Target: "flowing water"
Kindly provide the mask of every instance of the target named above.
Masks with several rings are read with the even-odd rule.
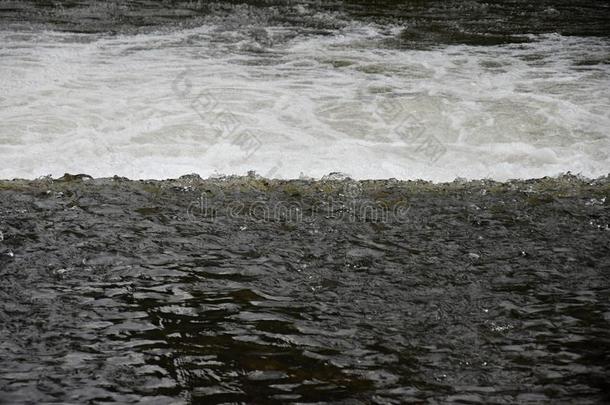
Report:
[[[280,1],[74,1],[0,1],[0,179],[18,177],[37,180],[0,180],[0,404],[202,403],[276,404],[529,403],[608,403],[610,399],[610,199],[610,92],[610,6],[602,1]],[[491,181],[554,175],[567,171],[583,174],[533,180]],[[452,180],[457,177],[488,180],[431,183],[404,179]]]
[[[388,178],[450,181],[457,177],[505,179],[540,177],[570,171],[594,178],[608,173],[610,147],[610,9],[604,1],[546,1],[537,3],[514,1],[382,1],[372,6],[362,2],[265,1],[251,2],[3,2],[0,6],[0,178],[35,178],[45,174],[88,173],[95,177],[118,175],[134,178],[174,178],[186,173],[244,175],[249,169],[273,178],[318,177],[337,170],[358,178]]]
[[[202,181],[195,177],[163,182],[133,182],[121,178],[83,181],[69,175],[57,181],[0,182],[0,403],[149,403],[254,404],[283,403],[390,404],[413,403],[608,403],[610,313],[608,177],[592,182],[574,178],[504,183],[484,182],[440,184],[342,180],[271,182],[256,177]]]

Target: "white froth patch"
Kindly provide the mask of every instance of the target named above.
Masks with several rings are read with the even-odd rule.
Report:
[[[395,35],[400,28],[383,29],[372,26],[352,26],[332,36],[305,36],[275,46],[238,37],[219,43],[215,26],[168,33],[107,37],[50,32],[30,33],[0,32],[1,53],[0,64],[0,178],[58,176],[66,172],[87,173],[96,177],[118,175],[134,178],[167,178],[193,172],[206,176],[217,174],[244,174],[250,170],[273,177],[296,178],[302,174],[316,178],[337,170],[358,178],[390,178],[447,181],[457,177],[505,179],[538,177],[570,171],[594,178],[610,173],[610,68],[607,64],[583,65],[579,61],[601,59],[610,52],[610,44],[603,38],[570,38],[553,35],[537,37],[535,43],[492,47],[455,46],[424,51],[379,48],[379,40]],[[267,36],[279,35],[284,28],[266,27]]]

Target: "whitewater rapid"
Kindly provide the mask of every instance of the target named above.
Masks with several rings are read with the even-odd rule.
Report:
[[[569,171],[593,178],[610,173],[610,40],[602,37],[561,36],[557,34],[529,35],[529,42],[488,46],[454,45],[415,50],[385,45],[404,27],[354,23],[337,30],[333,35],[300,34],[283,26],[232,30],[213,25],[133,34],[84,34],[46,30],[0,30],[0,178],[34,178],[49,174],[86,173],[97,178],[116,175],[132,178],[173,178],[191,172],[204,176],[244,174],[251,170],[271,178],[320,177],[331,172],[343,172],[354,178],[388,178],[450,181],[457,177],[504,179],[550,176]]]

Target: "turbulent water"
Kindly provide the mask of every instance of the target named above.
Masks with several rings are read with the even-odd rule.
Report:
[[[610,311],[608,178],[592,182],[574,178],[505,183],[484,182],[440,184],[336,180],[283,182],[252,178],[202,181],[194,176],[173,181],[133,182],[121,178],[83,181],[72,175],[56,181],[0,182],[0,403],[63,403],[320,404],[484,403],[591,404],[609,402]]]
[[[117,175],[133,178],[167,178],[197,171],[200,175],[257,173],[276,178],[318,177],[337,170],[358,178],[382,178],[452,180],[457,177],[505,179],[539,177],[569,171],[594,178],[610,172],[610,147],[610,8],[602,1],[548,1],[536,3],[516,1],[456,1],[352,2],[261,1],[245,3],[229,2],[1,2],[0,14],[0,178],[35,178],[45,174],[88,173],[95,177]]]
[[[110,1],[0,1],[0,180],[0,192],[0,404],[84,403],[237,404],[568,403],[608,403],[610,399],[610,210],[610,4],[602,1],[527,0],[450,1]]]

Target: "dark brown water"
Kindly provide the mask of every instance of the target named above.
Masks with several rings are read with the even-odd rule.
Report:
[[[592,181],[572,176],[502,183],[483,181],[436,184],[390,180],[356,182],[334,175],[320,181],[268,181],[254,176],[203,181],[195,176],[169,181],[135,181],[71,177],[25,181],[0,181],[0,404],[200,403],[205,404],[335,403],[340,404],[465,403],[610,403],[610,225],[608,177]],[[366,50],[438,50],[450,45],[477,45],[465,60],[489,46],[508,44],[519,56],[504,66],[492,52],[482,67],[510,75],[520,57],[536,86],[515,79],[507,88],[558,101],[544,119],[530,114],[545,109],[522,98],[499,100],[494,119],[508,121],[500,142],[527,142],[527,136],[544,140],[530,149],[544,149],[541,165],[551,164],[567,151],[583,152],[585,157],[574,157],[574,168],[603,167],[605,139],[604,88],[610,27],[610,6],[605,1],[478,1],[121,1],[101,2],[87,1],[0,1],[0,28],[13,43],[1,44],[3,58],[18,58],[27,67],[43,49],[101,41],[100,62],[115,62],[103,41],[125,35],[125,40],[204,26],[216,27],[209,36],[168,41],[166,46],[198,50],[189,62],[227,56],[227,43],[250,44],[236,54],[259,58],[243,66],[273,66],[278,46],[297,38],[338,36],[355,21],[385,33],[354,47],[356,53]],[[160,152],[144,168],[136,159],[151,141],[136,145],[137,153],[120,158],[122,124],[151,106],[160,108],[159,121],[184,114],[184,110],[169,111],[167,94],[144,96],[145,104],[120,105],[138,91],[128,85],[147,77],[146,89],[161,88],[167,78],[155,60],[183,69],[173,52],[131,66],[135,76],[121,77],[125,66],[101,76],[94,63],[82,63],[85,80],[69,69],[80,63],[79,49],[38,61],[53,74],[41,78],[4,62],[6,121],[0,141],[3,157],[35,160],[35,164],[16,164],[19,173],[32,173],[81,158],[90,163],[111,162],[117,173],[126,166],[147,170],[172,149],[176,125],[159,131]],[[321,79],[353,62],[320,53],[326,67],[316,77]],[[107,154],[92,153],[81,135],[99,125],[104,138],[87,139]],[[571,52],[563,56],[560,45],[544,50],[544,35],[557,33]],[[530,152],[502,157],[502,168],[539,155]],[[429,77],[435,98],[448,90],[432,70]],[[549,121],[575,118],[576,124],[541,131]],[[510,137],[519,120],[536,124],[522,130],[523,139]],[[99,112],[94,108],[102,101],[121,110],[119,114]],[[535,51],[518,52],[523,42],[542,42]],[[395,75],[367,63],[367,74]],[[115,97],[96,90],[128,86]],[[148,46],[132,44],[124,51],[136,55]],[[219,69],[223,77],[241,58]],[[325,146],[327,133],[310,138]],[[393,161],[385,150],[375,162]],[[395,87],[411,92],[406,78]],[[358,130],[360,119],[353,119],[348,130]],[[303,132],[287,143],[295,149]],[[537,74],[553,57],[560,61]],[[278,77],[272,70],[266,73],[271,84]],[[543,87],[546,76],[559,82]],[[460,138],[469,131],[467,124],[458,131]],[[77,107],[62,109],[67,99]],[[457,95],[477,93],[468,87]],[[58,144],[71,146],[60,154]],[[283,156],[284,169],[293,162]],[[81,106],[94,107],[88,116]],[[244,76],[249,83],[261,77]],[[316,148],[301,153],[315,155]]]
[[[164,182],[76,179],[0,182],[0,403],[333,403],[356,404],[441,403],[602,403],[609,400],[610,308],[608,178],[591,182],[567,176],[559,179],[503,183],[483,182],[438,184],[388,181],[355,182],[347,180],[271,182],[253,177],[201,182],[197,177]]]
[[[371,1],[358,0],[330,1],[263,0],[253,1],[152,1],[148,0],[99,2],[90,0],[74,1],[5,1],[0,4],[0,23],[4,26],[29,26],[80,32],[120,32],[193,26],[209,23],[232,25],[237,28],[254,23],[269,26],[297,26],[317,32],[335,30],[355,19],[374,23],[409,25],[400,41],[407,46],[424,46],[460,43],[486,45],[518,41],[514,36],[525,34],[557,33],[562,35],[605,36],[610,35],[610,5],[604,0],[549,0],[541,1],[513,0],[469,1],[455,0],[443,1],[439,0]]]

